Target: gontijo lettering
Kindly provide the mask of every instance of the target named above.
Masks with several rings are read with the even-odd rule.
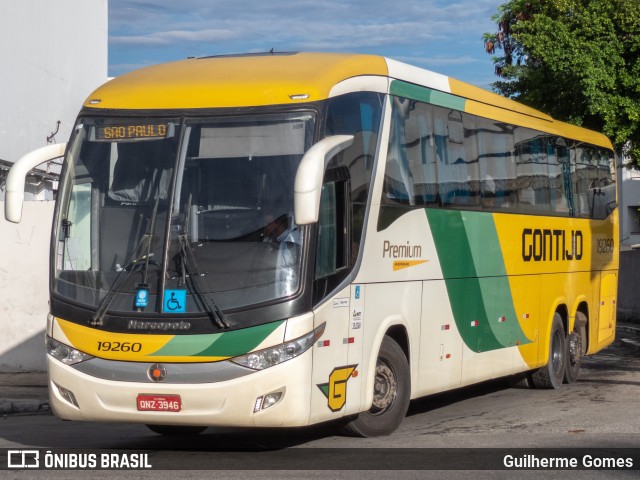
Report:
[[[583,255],[584,247],[583,233],[579,230],[545,229],[536,229],[524,228],[522,234],[522,257],[525,262],[581,260]]]

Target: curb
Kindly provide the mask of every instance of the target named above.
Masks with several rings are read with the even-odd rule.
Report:
[[[639,336],[640,336],[640,327],[633,326],[626,324],[617,324],[616,326],[616,330],[621,331]]]
[[[619,339],[626,345],[632,347],[640,351],[640,327],[625,324],[621,325],[617,325],[615,330],[627,333],[634,336],[634,338],[625,338]]]
[[[0,398],[0,415],[34,413],[52,413],[48,402],[34,399],[16,399]]]

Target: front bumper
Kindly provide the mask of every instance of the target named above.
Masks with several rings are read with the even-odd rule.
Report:
[[[298,357],[273,367],[241,376],[220,381],[203,383],[173,383],[146,381],[117,381],[87,374],[74,367],[66,365],[48,355],[50,405],[57,417],[67,420],[129,422],[151,424],[241,427],[285,427],[304,426],[309,425],[312,364],[312,352],[308,351]],[[154,395],[180,395],[182,407],[180,412],[137,411],[137,398],[139,394]],[[268,408],[254,412],[257,399],[270,393],[279,391],[284,392],[278,402]],[[173,364],[165,364],[169,378]],[[75,404],[70,401],[68,392],[72,393]],[[146,369],[152,365],[147,363],[139,366]],[[203,369],[203,363],[194,368]],[[180,365],[183,370],[189,366]]]

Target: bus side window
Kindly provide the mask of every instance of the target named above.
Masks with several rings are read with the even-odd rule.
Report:
[[[515,209],[517,184],[512,127],[506,123],[478,117],[478,153],[481,183],[481,189],[483,208],[490,211]]]
[[[334,157],[333,166],[346,167],[350,185],[350,235],[353,246],[357,250],[361,242],[369,196],[372,172],[377,146],[384,99],[384,95],[368,92],[358,92],[332,98],[328,104],[325,135],[354,135],[354,140],[352,145]]]
[[[350,211],[349,207],[350,185],[348,170],[344,167],[327,170],[325,177],[325,182],[322,188],[316,248],[315,272],[316,288],[315,300],[319,300],[340,283],[349,270],[352,256],[350,234]]]

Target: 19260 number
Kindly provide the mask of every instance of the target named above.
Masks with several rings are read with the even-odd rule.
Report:
[[[597,254],[613,253],[615,245],[614,242],[615,241],[611,238],[608,238],[604,239],[597,239]]]
[[[142,348],[142,344],[137,342],[98,342],[98,351],[124,352],[140,352]]]

